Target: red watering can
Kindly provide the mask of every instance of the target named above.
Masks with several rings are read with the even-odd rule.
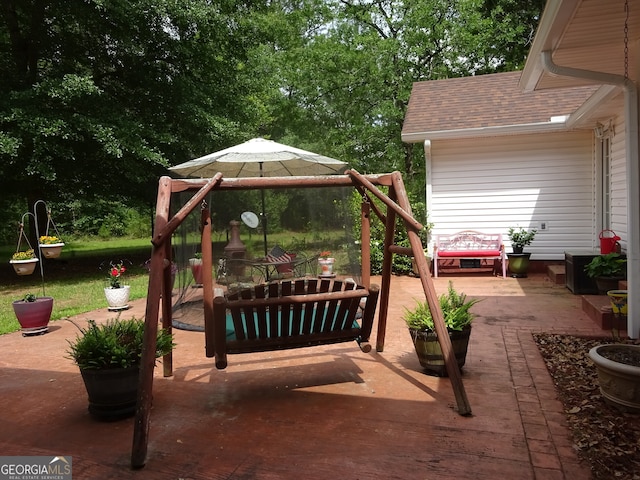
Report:
[[[606,254],[611,253],[617,251],[617,243],[621,238],[615,234],[616,233],[611,230],[606,229],[601,231],[599,235],[600,241],[600,248],[601,254]]]

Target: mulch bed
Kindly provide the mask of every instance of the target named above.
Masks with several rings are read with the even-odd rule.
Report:
[[[624,413],[606,403],[600,393],[598,383],[596,369],[588,355],[589,350],[596,345],[614,342],[611,338],[587,338],[564,335],[544,334],[534,334],[534,339],[544,359],[564,408],[573,437],[573,445],[581,459],[590,463],[593,480],[613,480],[617,479],[640,480],[640,415]]]

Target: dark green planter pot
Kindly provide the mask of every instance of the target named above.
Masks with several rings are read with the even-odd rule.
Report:
[[[418,358],[422,367],[429,373],[436,375],[445,377],[447,376],[446,365],[443,354],[435,333],[409,329]],[[460,331],[456,331],[450,332],[450,337],[454,354],[459,368],[461,369],[465,364],[471,329],[470,326]]]
[[[89,412],[94,418],[105,421],[113,421],[133,416],[136,408],[139,371],[139,366],[128,368],[104,369],[85,369],[80,371],[89,397]]]
[[[614,277],[596,277],[595,282],[598,289],[598,293],[601,295],[606,295],[608,291],[613,290],[618,290],[619,286],[619,281],[624,280],[624,276],[618,276]]]
[[[526,278],[528,272],[530,261],[530,253],[510,253],[512,254],[507,254],[509,259],[508,263],[508,267],[512,277],[517,278]]]

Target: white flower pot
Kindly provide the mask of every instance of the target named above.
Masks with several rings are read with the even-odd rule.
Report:
[[[129,308],[128,304],[130,293],[130,286],[126,285],[119,288],[114,288],[108,287],[104,289],[104,290],[108,305],[108,310],[113,311],[124,310]]]
[[[33,259],[21,260],[10,260],[10,264],[11,263],[15,271],[19,275],[29,275],[33,273],[35,269],[36,265],[39,260],[38,258],[31,258]]]
[[[62,248],[65,244],[62,242],[58,243],[52,244],[40,244],[39,246],[43,256],[46,258],[57,258],[61,255]]]
[[[334,275],[333,271],[333,267],[335,260],[335,258],[321,258],[318,260],[321,270],[320,276],[322,276],[329,277]]]

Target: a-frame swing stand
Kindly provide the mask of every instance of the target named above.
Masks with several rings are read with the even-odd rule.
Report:
[[[164,176],[159,181],[145,320],[144,341],[141,360],[137,406],[134,427],[131,463],[132,468],[142,468],[146,460],[152,398],[153,375],[160,308],[162,304],[162,328],[170,330],[172,323],[171,287],[171,238],[176,229],[196,207],[202,207],[201,222],[202,231],[201,246],[204,271],[212,271],[212,254],[210,212],[204,200],[211,190],[294,188],[309,188],[351,186],[357,189],[364,199],[362,207],[362,283],[367,289],[370,285],[370,210],[385,224],[384,251],[376,343],[376,350],[381,353],[384,348],[393,254],[413,256],[416,264],[427,302],[432,313],[436,332],[443,354],[448,375],[456,398],[458,413],[465,416],[472,414],[439,303],[419,235],[423,226],[413,218],[407,194],[400,173],[364,175],[350,169],[342,176],[232,178],[225,179],[220,172],[208,180],[174,179]],[[170,204],[172,192],[195,191],[194,196],[170,219]],[[203,277],[204,316],[210,315],[213,310],[213,281],[210,274]],[[411,247],[400,247],[393,244],[397,216],[403,220]],[[172,376],[172,353],[163,357],[164,376]],[[373,195],[387,206],[385,215],[371,200]],[[378,186],[388,187],[388,195],[381,191]]]

